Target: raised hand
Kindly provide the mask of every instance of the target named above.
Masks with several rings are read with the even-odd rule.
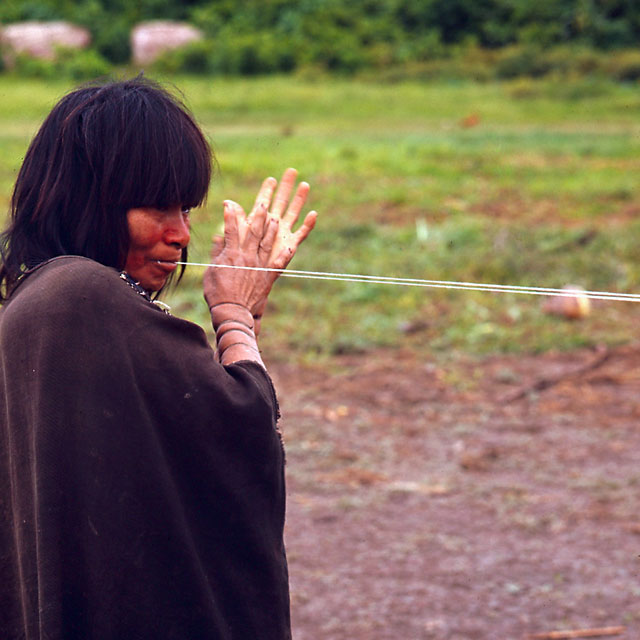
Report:
[[[270,202],[269,218],[280,220],[277,235],[270,258],[271,268],[282,269],[286,267],[295,254],[297,248],[308,235],[315,225],[317,214],[314,210],[308,213],[297,231],[292,230],[298,220],[309,193],[309,184],[303,181],[299,184],[293,196],[297,175],[297,171],[290,167],[284,173],[279,186],[276,191],[277,181],[273,178],[268,178],[264,181],[256,199],[255,208],[265,203],[269,209]]]
[[[266,266],[273,247],[277,232],[278,220],[268,218],[266,208],[260,205],[249,221],[239,204],[230,201],[224,201],[224,237],[215,239],[212,254],[212,263],[222,267],[210,267],[205,271],[203,284],[205,298],[210,308],[223,303],[232,303],[248,308],[252,313],[268,294],[275,278],[275,274],[252,269]],[[248,267],[247,269],[224,268],[225,266]]]
[[[308,196],[310,186],[305,182],[300,183],[294,193],[297,174],[296,169],[287,169],[284,173],[279,187],[275,178],[267,178],[261,186],[250,214],[246,216],[241,206],[231,201],[225,201],[225,235],[215,237],[211,256],[213,264],[264,268],[282,270],[289,264],[301,242],[306,238],[315,225],[317,214],[313,211],[307,214],[297,231],[293,230]],[[247,307],[254,317],[256,336],[260,328],[260,321],[271,287],[280,274],[276,271],[266,272],[247,269],[229,269],[222,267],[213,267],[206,270],[204,278],[205,297],[210,308],[224,302],[230,302]]]

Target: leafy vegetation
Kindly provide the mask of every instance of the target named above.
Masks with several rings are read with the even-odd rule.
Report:
[[[111,66],[99,53],[92,49],[82,50],[60,48],[53,60],[42,59],[23,54],[16,56],[14,70],[17,76],[48,79],[59,78],[66,78],[77,81],[87,80],[108,75],[111,71]]]
[[[640,202],[636,186],[640,160],[640,98],[635,88],[602,80],[568,83],[529,79],[480,84],[464,82],[401,82],[389,85],[358,80],[273,77],[252,79],[175,79],[213,143],[220,167],[212,185],[208,206],[193,213],[192,260],[206,262],[211,235],[220,229],[222,199],[231,197],[249,208],[262,178],[294,165],[312,186],[310,206],[321,212],[318,226],[291,265],[297,269],[553,287],[575,284],[588,288],[635,292],[640,291]],[[412,348],[426,353],[536,351],[637,339],[640,307],[633,303],[599,303],[584,321],[571,322],[544,314],[537,297],[282,278],[276,285],[263,329],[268,358],[320,358],[383,347],[391,349]],[[53,102],[67,89],[67,84],[26,80],[0,76],[0,90],[6,98],[0,108],[0,193],[5,204],[26,145]],[[175,313],[208,326],[207,312],[200,293],[201,268],[191,267],[179,288],[166,296]]]
[[[638,79],[640,64],[633,50],[640,37],[640,5],[626,0],[542,0],[534,3],[517,0],[283,0],[139,0],[4,0],[0,5],[0,22],[66,19],[91,29],[96,54],[116,65],[126,64],[130,57],[129,33],[137,22],[154,19],[186,20],[201,28],[207,36],[205,45],[195,45],[160,62],[161,69],[192,73],[262,74],[312,68],[349,73],[369,69],[384,69],[418,65],[420,73],[434,72],[432,63],[437,60],[436,69],[452,70],[466,77],[477,74],[477,65],[467,64],[481,52],[484,62],[495,60],[498,77],[525,75],[538,76],[560,71],[567,66],[567,49],[624,50],[633,60],[625,62],[614,56],[613,67],[625,67],[622,79]],[[594,55],[587,64],[606,72],[608,56]],[[507,49],[504,55],[491,55],[501,49]]]

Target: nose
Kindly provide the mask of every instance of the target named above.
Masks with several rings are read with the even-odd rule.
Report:
[[[190,239],[190,224],[188,214],[185,214],[179,206],[176,210],[171,212],[166,219],[166,225],[164,231],[163,238],[166,244],[177,246],[182,249],[188,246]]]

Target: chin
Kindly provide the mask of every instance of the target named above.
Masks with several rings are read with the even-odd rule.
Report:
[[[142,287],[148,292],[153,293],[160,291],[166,284],[167,280],[165,279],[161,281],[155,280],[142,279],[138,281]]]
[[[164,274],[140,274],[141,277],[137,278],[143,288],[150,292],[157,292],[161,290],[167,283],[169,278]]]

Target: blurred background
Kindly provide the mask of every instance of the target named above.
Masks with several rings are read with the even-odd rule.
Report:
[[[52,106],[71,86],[100,76],[129,77],[142,71],[179,92],[211,140],[219,164],[206,206],[193,212],[192,260],[206,262],[212,234],[220,230],[223,200],[230,197],[249,209],[262,179],[293,165],[312,186],[309,207],[320,211],[318,226],[295,258],[292,268],[389,276],[640,293],[640,193],[640,3],[627,0],[161,0],[2,0],[0,7],[0,208],[6,212],[12,185],[29,141]],[[531,296],[282,278],[274,287],[260,345],[280,392],[289,461],[289,545],[294,626],[298,639],[520,638],[529,633],[604,626],[630,638],[640,634],[637,563],[640,388],[640,304],[598,301],[577,311]],[[201,269],[191,267],[180,286],[165,295],[175,314],[198,322],[212,335],[201,291]]]
[[[637,167],[640,60],[640,6],[621,0],[546,0],[534,3],[515,0],[305,0],[118,1],[4,0],[0,6],[2,32],[0,197],[5,204],[26,144],[55,100],[75,83],[103,75],[128,76],[140,71],[177,86],[211,138],[220,164],[207,209],[197,214],[193,258],[204,261],[223,198],[231,197],[248,206],[261,179],[293,164],[312,185],[311,206],[321,211],[321,223],[296,261],[297,268],[393,276],[560,287],[570,283],[589,289],[632,291],[638,280],[638,201],[634,171]],[[634,304],[603,304],[580,322],[565,323],[542,311],[538,299],[369,285],[288,281],[273,300],[269,342],[275,356],[307,359],[408,344],[417,349],[482,353],[520,350],[533,351],[626,341],[632,338],[639,311]],[[182,292],[170,296],[178,311],[207,325],[193,269]],[[324,318],[320,326],[298,322],[301,313]]]

